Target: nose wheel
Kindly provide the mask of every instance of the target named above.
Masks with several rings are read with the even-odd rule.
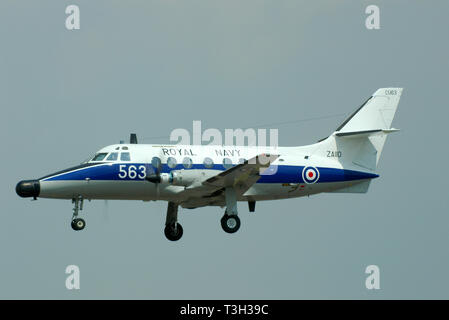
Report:
[[[72,229],[76,231],[79,231],[84,229],[86,225],[86,223],[84,219],[80,218],[78,218],[79,211],[83,209],[83,199],[82,197],[78,197],[73,199],[72,198],[72,203],[74,203],[73,214],[71,224]]]

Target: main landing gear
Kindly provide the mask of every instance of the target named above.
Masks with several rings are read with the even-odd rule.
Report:
[[[183,233],[183,229],[180,223],[179,224],[177,220],[178,208],[178,204],[177,204],[173,202],[169,202],[168,204],[165,228],[164,233],[168,240],[172,241],[176,241],[180,239],[182,237]]]
[[[237,214],[237,204],[235,190],[232,188],[225,188],[226,206],[226,210],[224,215],[221,219],[221,225],[224,231],[228,233],[234,233],[238,231],[240,227],[241,222]],[[165,226],[164,233],[167,239],[171,241],[176,241],[182,238],[183,233],[183,229],[181,225],[178,221],[178,204],[172,202],[168,202]]]
[[[231,187],[225,189],[226,210],[224,215],[221,219],[221,225],[224,231],[228,233],[234,233],[238,231],[240,227],[241,222],[238,216],[235,189]]]
[[[84,229],[86,225],[86,221],[81,218],[78,218],[79,210],[80,212],[83,208],[83,199],[82,197],[79,197],[72,199],[72,203],[74,203],[73,213],[71,225],[72,229],[76,231],[79,231]]]
[[[239,217],[236,215],[228,215],[226,211],[224,215],[221,219],[221,225],[224,231],[228,233],[234,233],[238,231],[240,227],[241,223]]]

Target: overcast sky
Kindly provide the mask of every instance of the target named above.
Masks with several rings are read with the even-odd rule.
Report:
[[[447,161],[449,156],[447,139],[449,52],[449,1],[248,1],[41,1],[5,0],[0,2],[0,90],[2,153],[0,248],[0,298],[82,299],[107,298],[158,299],[287,299],[332,298],[340,299],[449,298],[449,226]],[[226,234],[218,223],[224,209],[213,207],[192,210],[180,209],[179,218],[185,230],[182,240],[172,243],[164,238],[165,202],[99,201],[86,202],[82,216],[88,222],[85,230],[75,233],[70,227],[72,205],[70,201],[41,199],[34,201],[17,197],[14,189],[18,180],[35,178],[77,164],[102,147],[128,139],[131,132],[136,132],[141,143],[167,143],[172,128],[192,128],[192,120],[201,120],[204,128],[235,128],[313,118],[324,119],[279,125],[279,145],[292,146],[313,143],[331,133],[341,121],[380,87],[405,87],[393,126],[402,130],[388,138],[378,170],[381,177],[373,182],[368,194],[320,194],[312,197],[257,203],[255,214],[249,213],[246,203],[238,204],[242,225],[237,234]],[[65,28],[65,7],[77,3],[81,12],[81,29],[69,31]],[[65,286],[65,266],[77,264],[81,271],[81,289],[69,291]],[[365,289],[365,267],[378,264],[381,274],[381,290]],[[380,30],[365,29],[365,8],[372,3],[380,7]]]

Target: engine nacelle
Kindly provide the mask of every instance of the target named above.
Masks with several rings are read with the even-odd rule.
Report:
[[[193,169],[189,170],[174,170],[169,173],[164,173],[160,174],[160,183],[169,184],[177,186],[184,186],[186,187],[201,183],[211,177],[216,175],[222,171],[216,170],[208,170]]]

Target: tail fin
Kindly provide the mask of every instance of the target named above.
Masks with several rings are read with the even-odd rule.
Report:
[[[380,88],[372,96],[336,129],[337,133],[376,130],[387,130],[391,128],[391,124],[395,114],[402,92],[403,88]]]
[[[338,154],[338,160],[346,168],[352,168],[362,170],[375,171],[377,167],[380,157],[387,135],[398,130],[391,128],[391,124],[398,106],[402,92],[402,88],[380,88],[370,98],[341,124],[331,136],[319,143],[317,148],[314,153],[326,156],[326,151],[337,151],[330,154]]]

